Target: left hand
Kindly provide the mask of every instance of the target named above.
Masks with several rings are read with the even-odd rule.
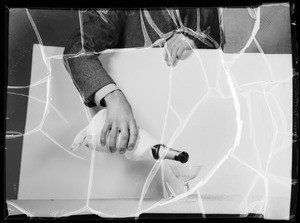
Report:
[[[191,54],[192,50],[192,49],[196,48],[195,45],[194,41],[180,33],[175,33],[165,44],[163,54],[164,59],[167,63],[168,66],[175,66],[178,60],[182,60],[186,58]]]

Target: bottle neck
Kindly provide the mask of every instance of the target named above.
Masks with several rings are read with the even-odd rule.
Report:
[[[187,162],[189,157],[188,153],[181,151],[176,150],[171,148],[169,148],[162,144],[158,144],[152,147],[152,154],[155,160],[156,159],[165,159],[174,160],[178,161],[182,163],[186,163]]]

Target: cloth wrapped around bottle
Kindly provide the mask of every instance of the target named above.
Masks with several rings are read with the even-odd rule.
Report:
[[[106,117],[107,109],[102,109],[92,118],[88,126],[82,129],[76,136],[71,147],[72,151],[83,148],[86,149],[95,149],[96,151],[110,153],[110,151],[108,147],[109,143],[109,133],[107,137],[107,142],[105,146],[102,146],[100,142],[100,137],[102,129],[105,123]],[[126,151],[125,156],[129,159],[134,161],[148,159],[152,159],[154,160],[151,154],[151,147],[159,143],[159,140],[156,139],[143,129],[139,129],[139,132],[136,144],[132,151]],[[119,147],[121,136],[121,132],[117,139],[117,150]]]

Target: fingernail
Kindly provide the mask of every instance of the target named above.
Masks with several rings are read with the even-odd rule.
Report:
[[[115,151],[110,147],[108,147],[109,151],[112,153]]]
[[[128,146],[128,150],[132,151],[133,150],[133,146],[131,145],[132,146]]]
[[[120,150],[119,152],[120,154],[124,154],[125,152],[125,150]]]

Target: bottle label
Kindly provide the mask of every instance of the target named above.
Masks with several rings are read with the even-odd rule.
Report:
[[[174,160],[175,156],[178,156],[180,153],[181,152],[174,149],[169,148],[165,146],[164,146],[160,148],[159,153],[159,157],[166,159],[169,159]]]

